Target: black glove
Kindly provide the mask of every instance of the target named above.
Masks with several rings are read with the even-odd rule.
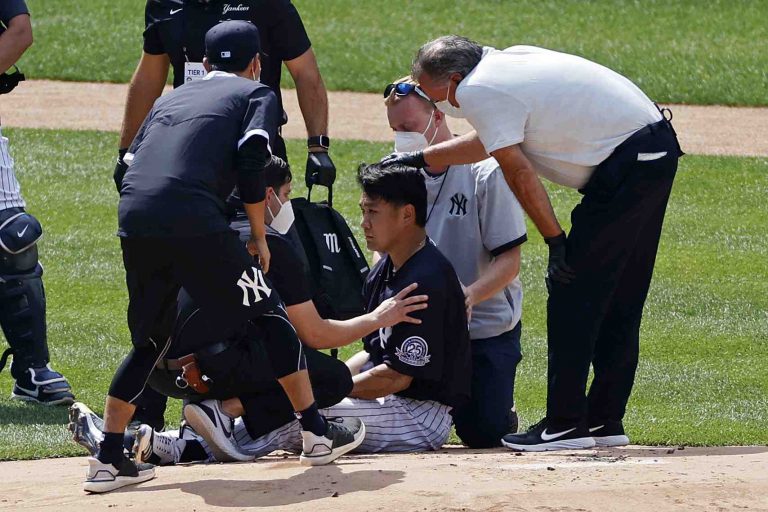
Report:
[[[128,168],[128,166],[123,159],[127,151],[126,147],[118,150],[118,155],[113,175],[113,177],[118,193],[120,192],[123,178]]]
[[[400,165],[418,168],[423,168],[427,166],[424,156],[423,151],[412,151],[414,152],[396,153],[392,153],[381,159],[380,164],[382,167],[386,167],[394,165]]]
[[[307,187],[311,187],[315,185],[319,185],[328,187],[332,186],[335,181],[336,173],[336,169],[327,151],[309,152],[306,165],[306,169],[305,180]]]
[[[549,248],[549,255],[546,279],[547,289],[551,291],[551,284],[553,281],[563,284],[569,284],[575,277],[575,272],[566,262],[566,244],[567,238],[563,231],[560,235],[544,239]]]

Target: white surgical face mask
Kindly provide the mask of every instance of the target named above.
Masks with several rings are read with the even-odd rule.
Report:
[[[447,92],[446,99],[442,101],[436,102],[435,105],[440,111],[451,117],[458,118],[465,118],[464,114],[461,112],[460,108],[452,105],[448,100],[450,93],[450,85],[454,81],[449,81],[448,91]]]
[[[422,151],[432,144],[437,134],[436,128],[432,138],[428,141],[426,138],[426,134],[429,130],[434,118],[434,109],[433,109],[427,126],[423,132],[405,132],[395,131],[395,137],[394,148],[395,152],[401,152]]]
[[[289,200],[281,204],[279,197],[275,195],[276,199],[281,205],[281,206],[276,216],[272,211],[267,204],[267,208],[272,218],[271,227],[281,234],[286,235],[293,224],[295,219],[291,201]]]

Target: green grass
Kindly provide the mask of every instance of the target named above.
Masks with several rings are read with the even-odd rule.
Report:
[[[644,324],[641,363],[627,421],[630,436],[637,443],[707,445],[768,444],[768,259],[768,241],[763,230],[768,223],[765,199],[768,195],[768,163],[767,159],[687,156],[681,162],[681,169],[672,196]],[[130,346],[125,320],[126,297],[118,241],[115,236],[117,196],[110,176],[116,135],[107,133],[7,129],[30,211],[40,218],[46,231],[41,250],[49,307],[48,316],[49,338],[54,365],[70,379],[78,398],[100,411],[113,372]],[[523,346],[525,357],[519,369],[517,403],[526,425],[543,414],[546,370],[544,265],[546,248],[531,228],[531,240],[524,246],[522,272],[525,290]],[[7,371],[0,374],[0,460],[82,454],[82,450],[67,439],[65,409],[19,404],[7,398],[12,383]],[[390,149],[388,144],[351,141],[334,143],[334,157],[340,171],[335,201],[359,237],[357,199],[353,171],[361,160],[373,161]],[[549,187],[560,219],[564,221],[579,195],[558,187]],[[289,150],[297,169],[304,166],[301,141],[290,141]],[[180,416],[178,402],[174,402],[165,418],[174,425]],[[296,195],[304,190],[297,179]],[[356,347],[341,351],[347,356]]]
[[[573,0],[474,0],[470,2],[448,2],[444,0],[394,0],[383,2],[368,0],[296,0],[319,59],[320,67],[329,89],[378,92],[390,81],[405,74],[417,47],[431,38],[448,33],[458,33],[498,47],[520,44],[532,44],[585,56],[625,74],[657,101],[697,104],[768,105],[768,53],[760,42],[768,40],[768,2],[761,0],[695,0],[661,1],[599,0],[588,2]],[[23,59],[23,68],[31,78],[52,78],[66,80],[128,82],[140,54],[144,2],[139,0],[88,0],[87,5],[77,0],[27,0],[33,15],[36,43]]]

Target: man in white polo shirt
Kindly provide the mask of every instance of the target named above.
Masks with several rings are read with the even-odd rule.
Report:
[[[515,46],[502,50],[485,47],[459,36],[444,36],[426,44],[418,52],[411,71],[421,88],[446,114],[467,119],[475,131],[424,150],[392,155],[383,162],[434,167],[480,161],[490,154],[498,161],[510,188],[549,246],[548,283],[548,393],[546,417],[523,434],[505,436],[503,444],[511,449],[533,451],[627,444],[622,422],[638,363],[640,321],[652,274],[664,215],[681,151],[670,121],[636,85],[614,71],[580,57],[529,46]],[[566,238],[537,174],[568,187],[578,189],[585,196],[572,212],[572,229]],[[595,374],[587,397],[585,391],[591,363]]]
[[[491,157],[478,163],[422,169],[427,189],[427,233],[451,263],[465,288],[466,304],[471,307],[470,336],[472,343],[472,400],[453,412],[456,431],[464,443],[473,448],[500,447],[503,435],[516,431],[517,417],[513,411],[516,368],[522,357],[520,347],[522,300],[522,288],[519,277],[521,245],[527,238],[524,214],[515,197],[507,186],[497,162]],[[444,114],[416,87],[416,83],[408,77],[386,87],[385,92],[388,120],[394,132],[396,151],[424,150],[431,144],[437,144],[453,138]]]

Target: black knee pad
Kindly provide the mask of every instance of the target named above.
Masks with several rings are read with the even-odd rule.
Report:
[[[49,361],[46,332],[46,305],[45,294],[42,278],[42,268],[36,260],[36,249],[34,253],[35,261],[31,270],[27,269],[27,274],[22,274],[22,267],[27,265],[16,265],[12,269],[8,264],[8,258],[6,253],[0,277],[0,325],[14,354],[13,373],[24,372],[28,368],[45,366]],[[15,257],[20,255],[9,255]]]

